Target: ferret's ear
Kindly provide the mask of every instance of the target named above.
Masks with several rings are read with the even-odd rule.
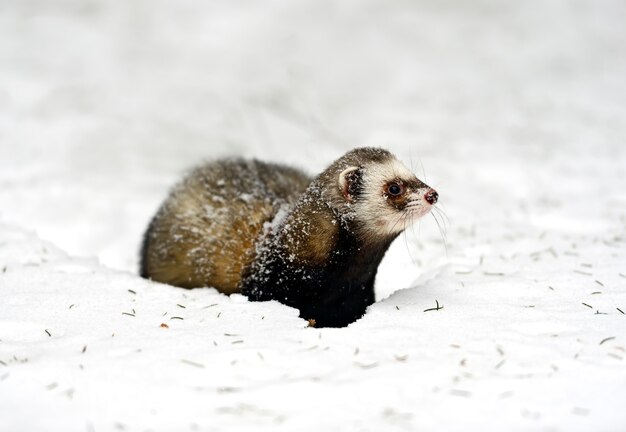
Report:
[[[347,168],[339,174],[338,181],[338,185],[342,193],[345,200],[352,203],[356,198],[360,191],[362,186],[362,169],[359,167],[352,166]]]

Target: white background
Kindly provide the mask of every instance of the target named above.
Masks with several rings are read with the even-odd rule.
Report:
[[[626,5],[620,1],[400,1],[205,1],[3,0],[0,4],[0,431],[380,431],[427,430],[626,431],[626,314],[626,253]],[[242,155],[293,164],[314,174],[352,147],[369,145],[388,148],[440,192],[440,207],[448,215],[446,247],[434,219],[430,215],[394,244],[379,271],[376,302],[362,319],[345,329],[310,329],[294,310],[276,303],[250,303],[242,296],[225,297],[210,288],[187,291],[144,281],[135,275],[142,232],[169,188],[189,167],[218,156]],[[444,309],[424,313],[439,302]]]

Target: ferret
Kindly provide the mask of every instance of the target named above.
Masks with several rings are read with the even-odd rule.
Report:
[[[318,327],[344,327],[360,318],[375,300],[374,283],[379,264],[394,239],[414,220],[428,213],[438,200],[438,193],[419,179],[390,152],[377,148],[357,148],[346,153],[313,179],[293,167],[253,160],[235,159],[215,160],[195,169],[173,189],[152,220],[144,236],[141,254],[141,277],[185,288],[212,287],[225,294],[241,293],[253,301],[275,300],[298,309],[301,317]]]

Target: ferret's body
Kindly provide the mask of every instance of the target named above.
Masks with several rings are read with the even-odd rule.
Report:
[[[266,223],[272,220],[277,213],[295,202],[312,180],[298,170],[283,166],[239,159],[215,161],[194,169],[180,184],[175,187],[152,221],[145,235],[142,253],[141,276],[176,286],[189,288],[210,286],[228,294],[239,292],[242,271],[249,265],[254,256],[254,247],[262,232]]]
[[[344,326],[358,319],[374,301],[374,282],[378,266],[390,244],[413,218],[425,214],[437,200],[437,193],[420,181],[388,151],[366,148],[349,152],[312,180],[304,174],[290,167],[240,159],[215,161],[196,169],[174,189],[153,220],[144,238],[141,273],[144,277],[182,287],[212,286],[225,293],[241,292],[252,300],[276,300],[299,309],[303,318],[314,320],[318,326]]]

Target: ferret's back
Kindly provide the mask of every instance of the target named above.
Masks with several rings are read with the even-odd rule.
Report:
[[[225,293],[238,292],[242,271],[254,257],[254,246],[262,233],[264,224],[272,220],[280,208],[292,205],[309,185],[311,179],[300,171],[283,165],[269,164],[254,160],[230,159],[210,162],[193,170],[183,181],[174,188],[153,219],[145,235],[141,255],[141,276],[157,281],[188,288],[206,286],[214,287]]]

